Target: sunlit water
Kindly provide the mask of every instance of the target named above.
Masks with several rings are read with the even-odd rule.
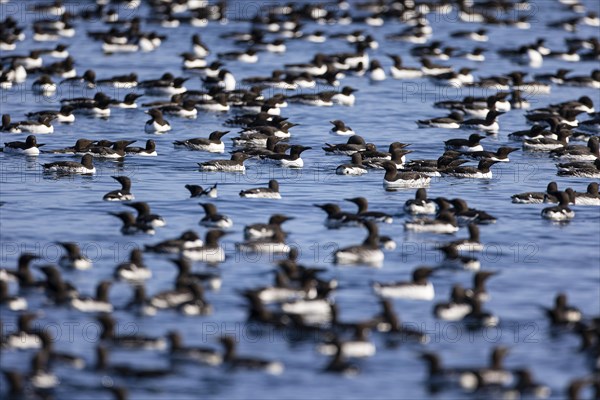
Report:
[[[55,369],[61,381],[56,398],[109,398],[106,386],[125,385],[134,398],[428,398],[425,364],[417,358],[421,350],[439,351],[448,366],[484,366],[492,346],[503,344],[512,348],[506,362],[509,367],[526,366],[559,397],[570,379],[587,374],[587,359],[577,351],[578,339],[572,334],[553,335],[540,306],[550,306],[557,291],[566,291],[571,302],[589,316],[600,313],[600,208],[575,206],[576,218],[567,225],[557,225],[540,218],[542,205],[511,205],[510,194],[544,190],[548,181],[557,180],[559,187],[584,191],[590,179],[556,177],[555,163],[544,154],[512,153],[510,164],[495,165],[492,180],[433,179],[429,196],[459,197],[499,218],[497,224],[480,228],[486,249],[480,256],[483,269],[501,272],[488,283],[491,300],[484,306],[501,317],[499,328],[470,333],[461,324],[436,321],[432,315],[432,302],[395,301],[401,321],[426,329],[432,341],[425,346],[409,343],[394,346],[379,334],[371,334],[378,351],[374,357],[358,363],[362,373],[353,379],[321,373],[328,360],[316,352],[314,339],[299,341],[282,332],[247,324],[244,302],[238,293],[242,289],[271,284],[273,267],[269,257],[236,253],[234,243],[241,241],[243,225],[265,221],[275,212],[297,217],[286,224],[290,243],[300,247],[302,263],[327,267],[327,276],[339,280],[339,288],[332,296],[341,308],[341,319],[350,321],[368,318],[379,312],[378,300],[370,288],[370,281],[406,280],[413,268],[421,264],[434,265],[442,259],[434,244],[449,237],[404,232],[402,204],[414,195],[414,189],[387,193],[382,186],[382,172],[372,171],[361,177],[338,177],[333,170],[347,158],[323,155],[322,144],[346,140],[329,135],[330,120],[342,119],[364,138],[384,149],[394,140],[412,144],[410,158],[435,158],[443,152],[443,140],[469,135],[464,130],[418,129],[414,121],[445,114],[431,106],[437,100],[458,99],[481,90],[439,88],[427,80],[402,81],[390,79],[373,85],[365,78],[349,76],[342,83],[359,89],[355,107],[316,108],[295,104],[283,110],[283,115],[302,125],[293,128],[291,142],[313,147],[303,155],[305,166],[302,170],[281,170],[250,160],[245,175],[198,172],[196,163],[222,156],[173,148],[172,141],[202,136],[220,128],[230,114],[202,113],[194,120],[169,117],[173,130],[162,136],[148,136],[143,128],[148,117],[139,110],[113,109],[109,120],[78,116],[74,125],[56,124],[55,133],[37,137],[49,149],[72,145],[77,138],[136,139],[141,146],[150,137],[157,141],[158,158],[129,157],[122,163],[95,161],[100,172],[92,177],[56,178],[42,174],[40,164],[63,158],[44,154],[36,160],[0,153],[1,211],[1,265],[13,268],[21,251],[38,252],[47,263],[57,262],[61,253],[54,241],[77,241],[94,263],[92,271],[63,273],[84,294],[93,294],[98,281],[112,278],[113,267],[126,259],[131,248],[173,237],[190,228],[205,233],[198,223],[203,214],[197,199],[190,199],[184,184],[208,185],[219,181],[218,209],[235,220],[232,233],[223,240],[228,259],[218,267],[224,280],[221,291],[206,293],[216,312],[206,317],[184,317],[174,312],[162,312],[154,318],[138,318],[124,311],[115,312],[120,331],[160,335],[171,329],[180,329],[187,344],[219,346],[217,339],[222,334],[234,334],[240,341],[240,353],[281,360],[287,368],[281,377],[185,364],[173,365],[175,374],[164,378],[132,382],[87,370],[77,371],[60,366]],[[166,71],[182,76],[178,54],[189,49],[191,33],[198,31],[214,53],[235,49],[231,41],[218,38],[224,32],[249,30],[249,23],[210,24],[205,28],[167,29],[145,23],[142,28],[169,35],[157,52],[104,56],[99,43],[88,40],[86,30],[107,29],[98,22],[85,26],[77,20],[77,36],[67,40],[79,73],[91,68],[102,78],[136,71],[141,79],[157,78]],[[323,226],[324,214],[311,204],[338,201],[346,211],[355,208],[343,198],[367,196],[371,209],[395,214],[394,224],[381,226],[381,233],[397,240],[398,249],[387,253],[382,268],[332,266],[332,254],[337,248],[361,242],[365,234],[361,227],[330,231]],[[537,3],[532,30],[492,27],[484,64],[457,59],[450,62],[454,67],[473,66],[477,76],[490,76],[522,68],[500,58],[495,51],[546,37],[550,48],[564,50],[563,38],[574,35],[544,27],[546,22],[567,16],[556,2]],[[83,355],[92,367],[98,331],[93,316],[47,304],[42,293],[29,294],[30,309],[43,312],[37,326],[57,331],[57,348]],[[102,202],[103,194],[119,186],[110,176],[117,174],[130,175],[135,199],[148,202],[169,224],[152,236],[121,236],[119,221],[107,213],[128,209],[121,204]],[[239,81],[246,76],[267,75],[284,63],[308,61],[315,52],[352,51],[345,42],[333,40],[321,44],[290,40],[285,56],[261,53],[259,64],[226,63]],[[30,92],[34,76],[2,94],[2,111],[20,120],[25,112],[57,107],[60,97],[93,96],[93,90],[62,90],[48,100]],[[386,41],[383,37],[404,27],[390,22],[378,29],[359,24],[324,27],[309,23],[302,30],[336,32],[366,29],[380,42],[380,49],[370,54],[389,66],[385,53],[401,54],[409,66],[417,63],[409,54],[410,44]],[[146,287],[149,294],[172,287],[175,269],[166,258],[149,254],[145,258],[154,275]],[[484,140],[485,148],[520,145],[507,139],[507,133],[527,127],[521,110],[500,117],[501,133]],[[536,107],[588,95],[598,102],[598,90],[553,86],[552,94],[530,98]],[[143,367],[169,365],[164,353],[113,351],[111,362],[130,362]],[[454,282],[469,287],[473,276],[467,272],[445,273],[432,277],[436,292],[435,302],[446,300]],[[238,198],[239,190],[264,185],[273,177],[280,181],[282,200],[251,200]],[[431,16],[434,37],[449,45],[448,32],[478,27],[474,24],[457,23],[455,15]],[[552,72],[561,66],[586,75],[597,66],[592,62],[568,63],[547,59],[536,73]],[[28,370],[29,352],[2,351],[2,369]],[[114,304],[124,305],[132,292],[126,283],[116,283],[109,294]],[[27,40],[19,45],[18,53],[55,44],[33,43],[29,30]],[[1,309],[5,332],[13,329],[17,314]],[[231,4],[230,20],[246,9],[244,4]],[[597,35],[597,28],[581,26],[579,37]],[[201,80],[191,75],[186,88],[201,89]],[[24,25],[35,17],[20,10],[16,16]],[[440,398],[463,396],[462,392],[451,390],[436,394]],[[2,133],[1,141],[24,140],[25,136]],[[128,91],[107,89],[107,95],[122,98]],[[457,40],[456,45],[469,50],[477,43]],[[233,149],[226,135],[226,153]],[[455,237],[467,236],[463,228]],[[198,262],[195,271],[207,268]],[[144,96],[139,102],[155,100]],[[147,13],[144,6],[135,13]]]

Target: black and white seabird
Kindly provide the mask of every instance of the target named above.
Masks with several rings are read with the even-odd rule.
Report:
[[[264,188],[264,187],[243,190],[239,192],[240,197],[249,198],[259,198],[278,199],[282,199],[279,190],[279,183],[274,178],[268,182],[268,187]]]
[[[103,200],[108,201],[129,201],[134,200],[135,196],[131,192],[131,181],[129,177],[125,176],[113,176],[111,177],[121,184],[121,189],[114,190],[107,193],[103,196]]]

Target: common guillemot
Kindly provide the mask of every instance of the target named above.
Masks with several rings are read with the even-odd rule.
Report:
[[[483,147],[480,145],[480,141],[486,137],[478,134],[471,134],[468,139],[452,139],[445,141],[445,148],[451,150],[455,150],[463,152],[467,152],[484,151]]]
[[[346,212],[342,212],[340,208],[337,204],[331,203],[327,203],[325,204],[314,204],[314,206],[321,209],[327,213],[327,217],[325,221],[325,224],[328,228],[333,229],[341,228],[342,227],[355,226],[360,224],[360,220],[356,214]]]
[[[415,172],[410,172],[398,171],[396,164],[391,161],[385,161],[382,165],[386,172],[383,179],[383,185],[386,190],[393,190],[401,188],[405,188],[424,187],[429,185],[431,180],[430,176]]]
[[[156,145],[155,141],[152,139],[147,139],[145,147],[127,146],[124,150],[125,154],[129,155],[148,156],[157,156]]]
[[[279,190],[279,183],[273,179],[269,181],[267,188],[255,188],[251,189],[243,190],[239,193],[240,197],[251,198],[261,198],[278,199],[282,199]]]
[[[142,253],[140,249],[133,249],[130,254],[128,261],[119,264],[115,268],[113,275],[116,279],[122,279],[131,282],[141,282],[152,277],[152,271],[146,267],[145,262],[144,264]]]
[[[343,164],[337,166],[335,171],[337,175],[362,175],[368,173],[368,169],[362,162],[362,156],[360,152],[358,152],[351,155],[351,163]]]
[[[162,113],[159,109],[154,108],[147,111],[147,112],[151,117],[151,119],[147,121],[144,128],[146,133],[152,133],[159,134],[164,133],[172,129],[168,121],[164,120]]]
[[[228,217],[217,212],[217,208],[214,204],[210,203],[199,203],[203,208],[205,212],[205,216],[200,220],[200,224],[207,227],[222,228],[229,228],[233,226],[233,221]]]
[[[428,277],[434,272],[430,267],[419,267],[412,271],[412,281],[403,281],[384,283],[376,282],[372,283],[372,287],[375,293],[380,296],[386,298],[401,298],[415,300],[432,300],[434,297],[434,288],[432,283],[428,281]]]
[[[472,307],[468,298],[467,298],[465,289],[460,284],[455,284],[452,288],[449,301],[435,304],[433,309],[433,313],[436,318],[448,321],[459,321],[461,320],[472,311]]]
[[[190,197],[192,198],[205,196],[211,198],[217,198],[218,193],[217,190],[218,183],[215,183],[214,185],[205,189],[201,186],[198,185],[186,184],[185,187],[190,193]]]
[[[393,223],[393,217],[389,214],[382,212],[368,211],[368,200],[363,197],[358,197],[354,198],[345,199],[343,200],[349,201],[357,205],[358,209],[356,214],[362,221],[371,220],[377,222],[381,222],[390,224]]]
[[[175,141],[174,144],[177,147],[185,147],[192,150],[197,150],[206,151],[214,153],[223,153],[225,145],[221,140],[222,137],[226,135],[230,131],[215,131],[210,134],[208,138],[199,138],[189,139],[181,141]]]
[[[96,297],[83,296],[79,296],[72,299],[71,302],[72,307],[82,312],[97,312],[108,313],[112,312],[114,307],[108,298],[108,291],[113,282],[110,281],[101,281],[96,288]]]
[[[413,215],[420,214],[435,214],[437,207],[435,201],[427,199],[427,192],[425,188],[418,188],[415,194],[415,199],[407,200],[404,205],[404,210],[409,213]]]
[[[66,251],[65,255],[61,256],[58,263],[61,267],[69,269],[86,270],[91,268],[93,264],[91,260],[87,257],[82,254],[81,249],[77,243],[73,242],[55,242],[58,244]]]
[[[573,219],[575,216],[575,212],[571,210],[568,206],[570,202],[569,195],[565,192],[559,192],[555,195],[559,198],[559,204],[556,206],[544,208],[541,213],[543,218],[552,220],[557,221],[567,221]]]
[[[442,175],[451,176],[458,178],[486,179],[491,179],[493,175],[490,167],[499,162],[491,159],[484,159],[478,162],[477,167],[469,166],[459,166],[442,170],[441,173]]]
[[[201,171],[212,171],[235,172],[245,172],[246,169],[244,163],[245,160],[251,157],[250,155],[239,152],[236,152],[231,155],[231,160],[216,160],[198,163]]]
[[[353,129],[348,126],[346,126],[344,122],[340,120],[333,120],[329,122],[335,126],[329,131],[333,134],[343,136],[350,136],[355,135],[355,133]]]
[[[223,363],[230,368],[234,369],[238,369],[261,370],[274,375],[278,375],[282,373],[284,369],[284,365],[279,362],[255,358],[241,357],[236,354],[236,343],[234,338],[229,336],[220,337],[220,341],[224,347],[225,351],[223,358]]]
[[[379,247],[379,238],[377,224],[373,221],[368,220],[363,222],[363,225],[368,229],[368,235],[361,245],[355,245],[339,249],[334,254],[334,260],[336,264],[346,265],[349,264],[365,264],[375,266],[380,266],[384,258],[384,254]]]
[[[294,218],[279,214],[273,214],[269,219],[268,223],[258,223],[249,225],[244,227],[244,235],[245,239],[251,239],[268,238],[273,236],[277,231],[281,231],[281,224],[285,222]]]
[[[515,194],[510,197],[513,203],[526,204],[534,204],[543,203],[544,199],[547,194],[555,194],[558,190],[558,185],[554,182],[549,182],[545,192],[530,192]]]
[[[22,154],[28,156],[37,156],[40,152],[39,147],[44,146],[44,144],[38,144],[35,135],[29,135],[25,142],[19,141],[9,142],[5,142],[5,147],[1,150],[6,153]]]
[[[442,212],[434,219],[424,218],[414,219],[410,221],[406,221],[404,225],[405,229],[417,232],[421,232],[444,233],[448,234],[457,232],[459,228],[455,217],[450,212]]]
[[[93,156],[89,154],[85,154],[82,158],[80,163],[72,161],[61,161],[43,164],[44,171],[46,172],[62,174],[79,174],[88,175],[95,174],[96,170],[93,164]]]
[[[123,176],[113,176],[111,177],[121,184],[121,189],[114,190],[107,193],[103,196],[103,200],[108,201],[130,201],[135,199],[134,195],[131,192],[131,181],[129,177]]]
[[[145,202],[135,202],[133,203],[124,203],[125,206],[133,208],[137,211],[136,222],[139,225],[154,227],[162,227],[166,225],[166,220],[159,215],[151,213],[150,206]]]
[[[304,165],[304,161],[301,157],[301,155],[304,151],[312,149],[312,147],[310,147],[299,145],[294,145],[290,147],[290,154],[278,154],[264,155],[259,157],[262,159],[267,160],[276,164],[282,167],[289,168],[302,168]]]

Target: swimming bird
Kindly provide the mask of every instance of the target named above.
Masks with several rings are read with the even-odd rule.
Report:
[[[426,120],[418,120],[416,124],[420,127],[429,127],[449,129],[456,129],[460,128],[460,124],[463,120],[463,114],[459,112],[454,111],[444,117],[439,117]]]
[[[132,235],[138,233],[144,233],[152,235],[155,233],[154,227],[144,224],[137,223],[135,216],[129,212],[109,212],[109,214],[114,216],[118,218],[122,221],[122,226],[120,230],[122,234],[127,235]]]
[[[92,261],[88,258],[82,254],[81,250],[78,244],[74,242],[55,242],[58,244],[66,251],[66,254],[60,257],[58,263],[61,267],[69,269],[86,270],[92,268]]]
[[[125,176],[113,176],[111,177],[121,184],[121,189],[114,190],[107,193],[103,196],[103,200],[108,201],[130,201],[135,199],[134,195],[131,192],[131,181],[129,177]]]
[[[261,159],[270,161],[282,167],[289,168],[301,168],[305,165],[301,155],[304,151],[312,149],[310,147],[299,145],[293,145],[290,149],[290,154],[269,154],[260,156]]]
[[[333,120],[329,122],[334,125],[330,132],[331,133],[335,135],[344,136],[351,136],[356,134],[353,130],[342,121],[340,120]]]
[[[225,144],[220,139],[230,131],[215,131],[210,134],[208,138],[200,138],[188,139],[181,141],[175,141],[174,144],[177,147],[185,147],[192,150],[196,150],[207,151],[213,153],[224,153]]]
[[[186,189],[190,192],[190,197],[192,198],[197,197],[201,197],[205,196],[211,198],[217,198],[217,189],[218,183],[215,183],[214,185],[205,189],[201,186],[197,185],[187,184],[185,185]]]
[[[568,206],[570,202],[569,195],[565,192],[559,192],[555,194],[559,200],[559,204],[556,206],[544,208],[541,213],[543,218],[552,220],[557,221],[567,221],[573,219],[575,216],[575,212],[571,210]]]
[[[546,192],[529,192],[512,195],[511,198],[513,203],[526,204],[536,204],[543,203],[546,195],[551,194],[552,195],[558,191],[558,186],[556,182],[553,181],[548,183]]]
[[[364,166],[362,161],[363,161],[361,153],[358,152],[351,155],[351,163],[343,164],[339,165],[335,170],[337,175],[362,175],[369,172],[365,164]]]
[[[403,65],[402,58],[398,55],[387,54],[388,57],[392,59],[393,64],[390,68],[390,75],[395,79],[408,79],[419,78],[423,76],[423,72],[421,68],[407,67]]]
[[[427,199],[427,192],[425,188],[418,188],[415,194],[415,199],[410,199],[405,202],[404,206],[404,210],[409,213],[413,215],[422,214],[435,214],[437,207],[435,201]]]
[[[339,351],[338,348],[341,348],[341,352],[344,357],[353,358],[364,358],[373,356],[376,352],[376,347],[367,337],[373,323],[369,321],[356,324],[353,328],[354,332],[353,337],[347,340],[341,340],[338,334],[334,334],[333,340],[330,340],[320,344],[317,347],[317,351],[322,354],[333,356]]]
[[[108,313],[102,313],[95,318],[100,324],[100,339],[102,343],[116,347],[131,349],[160,350],[165,350],[167,344],[165,338],[161,336],[158,337],[146,336],[131,332],[120,334],[116,331],[117,323],[112,315]]]
[[[168,239],[155,244],[149,245],[148,244],[144,246],[145,251],[149,251],[159,253],[179,253],[188,248],[199,247],[203,245],[203,241],[200,238],[197,233],[191,230],[187,230],[178,237],[173,239]]]
[[[595,136],[588,140],[587,146],[575,145],[569,145],[565,147],[555,149],[550,152],[552,156],[562,161],[594,161],[600,157],[600,137]]]
[[[490,110],[486,115],[485,119],[474,119],[466,120],[461,122],[461,128],[466,129],[473,129],[480,130],[491,133],[497,133],[500,129],[497,121],[497,117],[505,113],[503,112],[499,112],[494,110]]]
[[[458,178],[486,179],[491,179],[493,175],[490,167],[499,162],[495,160],[489,159],[484,159],[479,162],[477,167],[469,166],[459,166],[445,169],[441,171],[442,175],[450,176]]]
[[[587,187],[586,192],[575,192],[575,203],[578,205],[600,205],[599,183],[595,182],[591,182]]]
[[[368,229],[368,234],[364,241],[359,245],[354,245],[338,249],[334,254],[334,263],[344,265],[351,264],[364,264],[378,266],[383,262],[384,254],[379,247],[379,238],[377,224],[373,221],[367,220],[362,223]]]
[[[241,152],[236,152],[231,155],[231,160],[215,160],[199,163],[198,164],[201,171],[212,171],[235,172],[245,172],[246,169],[244,163],[245,160],[252,156]]]
[[[259,198],[278,199],[282,199],[279,190],[279,183],[274,179],[270,179],[267,188],[255,188],[251,189],[243,190],[239,193],[240,197],[249,198]]]
[[[150,206],[145,202],[133,202],[131,203],[125,203],[124,205],[132,208],[137,211],[136,224],[140,226],[148,226],[153,228],[158,227],[162,227],[166,225],[166,220],[159,215],[151,213]]]
[[[481,224],[490,224],[494,223],[498,220],[493,216],[484,211],[471,208],[469,208],[465,200],[457,198],[458,199],[452,199],[451,202],[454,206],[454,214],[460,224],[474,223]]]
[[[282,373],[284,369],[284,365],[279,362],[255,358],[245,357],[241,357],[236,354],[236,342],[234,338],[230,336],[224,336],[219,339],[224,348],[223,363],[228,367],[232,369],[238,369],[261,370],[274,375],[278,375]]]
[[[371,285],[376,294],[384,298],[400,298],[416,300],[432,300],[434,297],[434,289],[433,285],[427,278],[433,273],[433,269],[428,267],[418,267],[412,271],[412,281],[400,281],[384,283],[378,282],[373,282]]]
[[[499,317],[488,311],[484,311],[482,308],[481,301],[477,298],[473,298],[471,302],[472,304],[472,308],[471,312],[464,317],[462,321],[470,329],[474,329],[494,327],[499,324]]]
[[[168,121],[164,120],[162,112],[158,109],[154,108],[147,111],[146,113],[150,115],[151,119],[146,122],[144,128],[146,133],[150,133],[161,134],[171,130],[171,126]]]
[[[43,164],[44,171],[46,172],[62,174],[69,175],[76,174],[91,175],[96,173],[96,169],[93,164],[93,156],[89,154],[85,154],[82,158],[80,163],[72,161],[60,161],[49,163]]]
[[[484,151],[483,147],[480,145],[480,141],[486,137],[478,134],[471,134],[468,139],[452,139],[445,141],[445,148],[451,150],[456,150],[462,152],[469,152]]]
[[[380,212],[368,211],[368,200],[363,197],[358,197],[354,198],[345,199],[343,200],[349,201],[357,205],[358,209],[356,214],[362,221],[368,220],[372,220],[376,222],[381,222],[390,224],[393,223],[393,217],[386,213]]]
[[[348,155],[350,156],[358,151],[365,150],[366,146],[366,142],[361,136],[357,135],[353,135],[348,139],[347,143],[343,144],[338,144],[334,145],[326,143],[327,147],[323,147],[323,150],[328,154],[335,154]]]
[[[39,147],[44,146],[44,144],[38,144],[35,135],[28,135],[25,142],[19,141],[5,142],[5,147],[1,150],[5,153],[22,154],[28,156],[38,156],[40,153]]]
[[[401,188],[421,187],[428,186],[431,180],[430,177],[420,173],[409,171],[411,172],[398,171],[396,164],[391,161],[385,161],[382,165],[386,172],[383,179],[383,185],[386,190],[393,190]]]
[[[333,229],[350,226],[355,226],[360,224],[360,220],[356,214],[346,212],[342,212],[340,208],[337,204],[331,203],[327,203],[323,204],[314,204],[314,206],[321,209],[327,213],[327,217],[325,221],[325,224],[328,228]]]
[[[558,170],[557,175],[562,176],[568,176],[590,178],[600,178],[600,157],[592,163],[577,162],[575,163],[558,164]]]
[[[108,298],[108,291],[113,282],[110,281],[101,281],[96,288],[96,296],[94,297],[82,296],[74,298],[71,301],[72,307],[83,312],[99,312],[108,313],[112,312],[114,307]]]
[[[435,304],[433,311],[436,318],[449,321],[460,321],[473,310],[469,299],[466,294],[466,290],[459,284],[455,284],[452,288],[449,301]]]
[[[254,239],[250,239],[240,243],[236,243],[236,248],[241,251],[258,253],[277,254],[288,254],[291,248],[285,242],[285,234],[280,230],[275,230],[270,237],[266,237]]]
[[[281,224],[289,220],[293,220],[294,218],[279,214],[273,214],[269,219],[268,224],[260,223],[252,224],[244,227],[244,239],[253,239],[268,238],[273,236],[276,232],[281,231]]]
[[[108,349],[99,343],[96,348],[96,362],[95,369],[99,372],[104,372],[113,374],[117,376],[127,377],[139,379],[154,379],[168,375],[174,371],[170,368],[136,368],[128,364],[108,364]]]
[[[478,160],[489,159],[502,162],[509,162],[509,154],[520,149],[517,148],[502,146],[498,150],[494,152],[490,151],[480,151],[468,152],[464,154],[464,156],[473,159]]]
[[[483,245],[480,241],[480,234],[478,226],[474,223],[469,223],[468,226],[469,233],[469,237],[465,239],[460,239],[446,243],[454,247],[459,251],[466,251],[470,252],[481,251],[483,250]]]
[[[191,260],[200,261],[210,263],[217,263],[225,261],[225,249],[219,245],[219,239],[228,234],[227,232],[217,229],[212,229],[206,232],[205,239],[203,245],[183,248],[183,256]]]
[[[461,255],[456,247],[451,244],[440,247],[440,249],[444,254],[444,259],[439,263],[439,268],[446,268],[467,270],[474,271],[478,271],[480,268],[480,261],[476,258],[468,256]]]
[[[166,334],[170,345],[169,356],[174,360],[188,362],[197,362],[203,364],[214,366],[215,365],[220,365],[223,361],[222,355],[214,349],[209,347],[199,347],[185,346],[180,332],[176,331],[170,331]]]
[[[217,212],[217,208],[214,204],[210,203],[199,203],[203,208],[205,212],[205,216],[200,220],[200,224],[207,227],[220,228],[229,228],[233,226],[233,221],[228,217]]]
[[[132,282],[138,282],[152,278],[152,271],[145,266],[141,250],[136,248],[130,252],[129,261],[122,262],[116,266],[113,275],[116,279],[121,279]]]
[[[166,105],[158,108],[164,115],[168,115],[180,117],[193,119],[197,117],[198,111],[196,107],[197,101],[190,99],[185,99],[181,104],[177,105]]]
[[[9,310],[14,311],[22,311],[27,310],[28,306],[28,302],[24,297],[16,296],[11,296],[9,293],[8,283],[4,280],[0,280],[0,306],[6,306]]]
[[[345,360],[344,355],[342,344],[337,340],[332,341],[332,345],[335,350],[335,352],[328,364],[324,367],[324,372],[331,373],[336,373],[341,374],[347,376],[353,376],[359,374],[359,369],[356,365],[352,364]]]
[[[553,325],[571,325],[580,322],[582,318],[582,312],[577,308],[568,304],[567,296],[563,292],[556,295],[553,308],[544,308],[547,315]]]
[[[458,231],[458,224],[454,215],[446,211],[438,213],[440,214],[435,219],[423,218],[414,219],[410,221],[406,221],[404,224],[405,229],[408,230],[418,232],[426,232],[452,234]]]

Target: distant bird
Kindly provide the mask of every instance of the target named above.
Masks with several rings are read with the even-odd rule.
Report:
[[[240,197],[249,198],[257,198],[278,199],[282,199],[279,190],[279,185],[277,181],[273,179],[269,181],[267,188],[255,188],[251,189],[243,190],[239,193]]]
[[[21,141],[5,142],[5,147],[1,150],[5,153],[22,154],[28,156],[38,156],[40,153],[39,147],[44,146],[44,144],[38,144],[35,135],[29,135],[24,143]]]
[[[389,224],[393,223],[393,217],[389,214],[382,212],[368,211],[368,200],[363,197],[358,197],[354,198],[345,199],[343,200],[349,201],[357,205],[358,209],[356,215],[362,220],[371,220],[376,222],[380,222]]]
[[[129,177],[123,176],[113,176],[111,177],[121,184],[121,189],[114,190],[107,193],[103,196],[103,200],[108,201],[130,201],[135,199],[134,195],[131,192],[131,181]]]
[[[164,120],[162,112],[158,109],[153,108],[146,112],[151,116],[151,119],[146,122],[145,127],[145,132],[150,133],[161,134],[171,130],[171,126],[168,121]]]
[[[282,373],[284,369],[284,365],[279,362],[266,360],[257,358],[241,357],[236,354],[236,343],[234,338],[229,336],[222,336],[220,341],[224,347],[224,354],[223,359],[224,365],[232,369],[244,369],[264,371],[274,375],[278,375]]]
[[[186,189],[190,192],[190,197],[192,198],[197,197],[201,197],[205,196],[211,198],[217,198],[217,189],[218,183],[216,183],[211,187],[205,189],[201,186],[197,185],[187,184],[185,185]]]
[[[58,242],[56,243],[63,247],[66,252],[66,254],[60,258],[58,263],[61,267],[66,268],[81,270],[86,270],[92,267],[92,261],[88,258],[81,254],[81,250],[78,244],[73,242]]]
[[[205,216],[200,220],[200,224],[207,227],[220,228],[229,228],[233,226],[233,221],[228,217],[217,212],[217,208],[214,204],[210,203],[199,203],[203,208],[205,212]]]
[[[412,271],[412,281],[402,281],[387,283],[376,282],[372,283],[372,287],[375,293],[380,296],[386,298],[403,298],[417,300],[432,300],[434,297],[434,288],[432,283],[428,281],[428,277],[433,273],[433,269],[428,267],[419,267]]]
[[[166,225],[166,220],[161,216],[156,214],[152,214],[150,207],[146,202],[134,202],[132,203],[125,203],[124,205],[128,207],[134,208],[137,212],[136,223],[139,225],[153,227],[162,227]]]
[[[72,161],[60,161],[49,163],[43,164],[44,171],[54,173],[69,175],[75,174],[90,175],[95,174],[96,170],[93,164],[93,156],[89,154],[85,154],[81,159],[81,163]]]

